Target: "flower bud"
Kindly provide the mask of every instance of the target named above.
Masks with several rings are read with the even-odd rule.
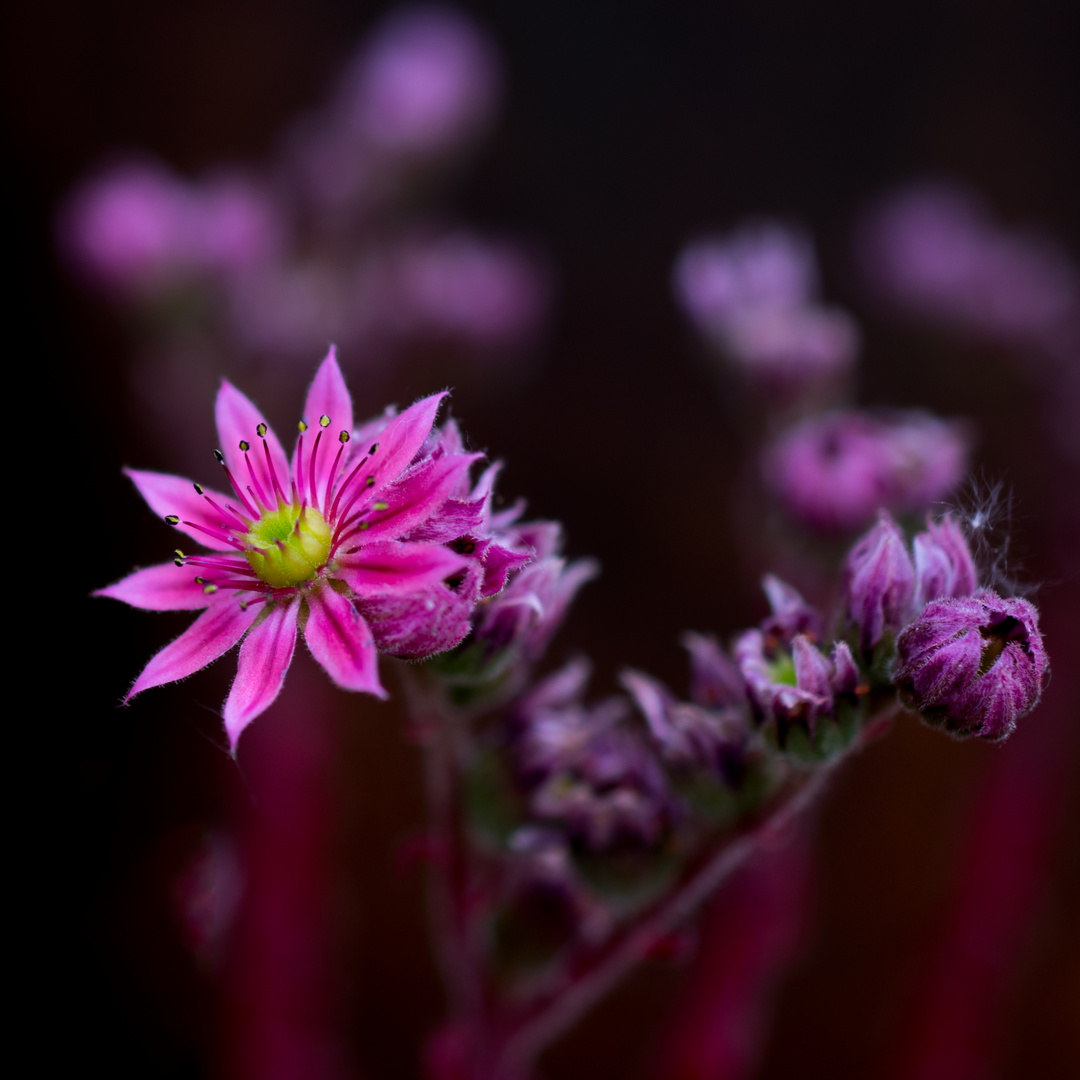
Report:
[[[647,723],[652,742],[664,760],[677,767],[706,770],[731,786],[738,786],[744,773],[749,728],[744,710],[734,706],[716,710],[707,709],[695,704],[679,701],[659,682],[640,672],[624,671],[620,678]]]
[[[817,610],[810,606],[796,590],[774,575],[766,574],[762,580],[762,587],[769,601],[772,613],[762,624],[761,628],[767,637],[774,637],[787,644],[797,635],[805,634],[812,640],[820,639],[822,630],[822,619]]]
[[[939,523],[927,522],[928,531],[917,535],[913,541],[915,576],[915,608],[920,611],[930,600],[945,597],[959,597],[971,595],[978,587],[978,576],[966,538],[954,519],[948,515]]]
[[[996,742],[1012,733],[1017,720],[1035,707],[1048,674],[1048,661],[1038,626],[1038,612],[1032,604],[1022,599],[1003,599],[988,589],[969,597],[937,599],[927,604],[920,617],[902,631],[897,642],[897,666],[893,679],[905,704],[921,713],[927,722],[960,737],[975,736]]]
[[[915,583],[915,571],[902,533],[887,511],[881,510],[876,525],[856,543],[847,557],[844,574],[845,604],[847,616],[859,629],[860,645],[867,656],[888,632],[897,632],[909,619]]]

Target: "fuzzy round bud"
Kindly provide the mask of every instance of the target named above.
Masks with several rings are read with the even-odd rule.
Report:
[[[940,599],[929,602],[918,619],[902,631],[897,642],[897,665],[893,678],[905,705],[920,712],[926,721],[959,737],[975,736],[992,741],[1004,740],[1013,730],[1017,720],[1031,710],[1038,701],[1049,672],[1048,660],[1038,626],[1038,610],[1024,599],[1003,599],[988,589],[969,597]]]

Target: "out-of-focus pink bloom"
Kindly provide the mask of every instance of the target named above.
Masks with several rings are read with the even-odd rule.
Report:
[[[300,621],[310,651],[341,688],[385,696],[376,668],[376,628],[366,621],[362,606],[427,590],[468,569],[471,560],[448,545],[412,538],[439,513],[478,455],[451,451],[429,436],[443,393],[428,397],[394,418],[383,416],[353,431],[352,405],[332,348],[313,381],[304,409],[314,425],[314,438],[303,421],[292,462],[252,402],[226,382],[217,399],[216,418],[224,450],[216,454],[236,494],[221,495],[173,475],[128,471],[143,497],[167,522],[213,551],[192,557],[177,550],[174,562],[142,570],[98,592],[149,610],[204,610],[194,624],[150,661],[129,692],[127,700],[146,689],[186,677],[210,663],[242,640],[238,673],[224,707],[225,726],[234,747],[243,729],[277,697],[292,655]],[[434,623],[432,611],[424,603],[410,613],[410,642]],[[433,634],[430,653],[457,643]]]
[[[764,480],[789,514],[822,532],[855,529],[870,521],[879,507],[900,514],[919,512],[944,497],[962,480],[967,468],[969,439],[961,425],[940,420],[921,412],[881,413],[850,411],[813,417],[784,432],[766,449],[763,459]]]
[[[450,9],[434,6],[419,6],[392,12],[378,28],[343,79],[340,100],[351,127],[369,143],[384,151],[414,154],[442,153],[475,136],[491,120],[499,93],[500,74],[497,53],[491,44],[473,23]]]
[[[977,336],[1035,343],[1052,333],[1065,315],[1080,308],[1080,278],[1065,252],[1052,241],[1027,229],[1005,229],[996,223],[984,203],[967,189],[944,184],[926,184],[904,189],[883,199],[865,215],[858,237],[859,254],[868,278],[884,298],[908,310]]]
[[[542,267],[520,249],[508,244],[488,241],[459,232],[426,242],[407,243],[394,257],[394,297],[402,319],[424,333],[482,345],[497,345],[529,338],[539,328],[548,306],[549,284]]]
[[[834,380],[852,367],[860,345],[857,325],[844,311],[819,305],[815,257],[807,236],[774,223],[745,227],[728,236],[694,241],[680,255],[673,274],[676,298],[703,335],[722,349],[756,383],[774,392],[799,392]]]
[[[698,326],[706,330],[723,330],[733,317],[754,309],[789,310],[800,308],[816,298],[818,285],[816,263],[812,245],[805,235],[777,224],[744,227],[730,235],[699,240],[688,245],[679,256],[674,271],[675,297]]]
[[[762,385],[783,388],[817,385],[832,380],[852,367],[860,347],[860,335],[855,321],[840,308],[804,307],[791,309],[762,309],[748,311],[732,319],[725,328],[724,341],[727,349]]]
[[[282,225],[272,199],[252,181],[239,175],[225,175],[197,185],[186,182],[154,162],[128,162],[106,169],[89,179],[72,195],[60,215],[58,227],[62,247],[78,270],[102,287],[125,297],[146,298],[201,274],[236,272],[271,257],[278,250]]]
[[[61,246],[77,269],[100,286],[123,293],[153,292],[191,258],[191,223],[194,215],[190,197],[184,185],[160,165],[143,162],[117,165],[91,177],[72,193],[57,222]]]
[[[497,50],[480,29],[458,12],[436,6],[418,6],[391,12],[356,52],[338,82],[332,101],[322,110],[301,120],[292,132],[286,152],[315,203],[337,210],[366,206],[392,195],[402,169],[430,167],[468,145],[486,129],[495,114],[500,94],[501,73]]]
[[[285,224],[280,211],[267,191],[252,179],[240,174],[222,174],[206,181],[198,186],[199,210],[199,261],[205,268],[225,273],[248,272],[277,257],[284,241]]]

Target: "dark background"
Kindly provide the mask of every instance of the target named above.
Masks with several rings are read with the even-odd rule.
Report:
[[[499,126],[448,203],[467,222],[541,241],[557,269],[560,290],[550,332],[530,367],[495,377],[428,366],[387,375],[390,398],[404,401],[449,382],[473,442],[508,460],[501,489],[566,524],[571,554],[597,554],[605,574],[586,590],[555,651],[588,650],[602,691],[623,663],[645,668],[681,687],[684,673],[676,636],[687,626],[729,634],[762,615],[755,583],[741,574],[727,510],[738,463],[738,419],[699,360],[669,292],[671,260],[688,236],[762,213],[803,221],[817,236],[828,296],[865,320],[861,399],[972,417],[981,432],[979,464],[1016,488],[1015,540],[1029,581],[1061,574],[1044,537],[1048,506],[1077,498],[1041,438],[1033,389],[1000,355],[942,347],[875,317],[862,301],[847,250],[852,215],[881,188],[927,173],[959,177],[984,192],[1007,220],[1037,220],[1080,253],[1080,69],[1073,5],[1040,1],[873,4],[863,2],[645,3],[463,3],[493,34],[506,57],[507,95]],[[165,553],[169,541],[117,473],[121,464],[171,468],[141,437],[125,379],[131,344],[119,319],[65,276],[51,248],[51,212],[66,188],[110,150],[145,147],[188,176],[223,159],[259,162],[286,118],[320,101],[338,64],[387,4],[269,0],[161,4],[41,0],[5,9],[5,176],[14,336],[7,353],[16,462],[29,429],[34,506],[14,527],[36,529],[37,560],[8,596],[33,624],[34,697],[19,721],[30,747],[10,763],[33,858],[21,880],[30,916],[16,944],[31,947],[23,1004],[49,1034],[37,1046],[42,1059],[139,1077],[196,1077],[211,1072],[221,1031],[220,987],[174,942],[165,881],[200,828],[228,821],[245,794],[236,770],[213,742],[228,664],[118,711],[114,703],[147,656],[186,622],[84,599],[91,589]],[[906,719],[841,778],[823,815],[818,925],[809,949],[783,991],[762,1075],[856,1077],[881,1073],[916,949],[935,922],[967,793],[997,750],[948,742]],[[357,971],[349,1021],[358,1071],[368,1076],[406,1076],[419,1037],[439,1013],[439,992],[425,957],[418,879],[396,880],[386,851],[422,818],[414,759],[393,709],[362,712],[339,701],[355,792],[347,811],[354,874],[345,891],[358,910],[349,951]],[[1065,1076],[1080,1055],[1080,830],[1070,824],[1006,1014],[1003,1076]],[[551,1076],[631,1076],[677,987],[677,972],[658,968],[637,980],[574,1033],[551,1059]],[[353,383],[359,416],[382,408]],[[1073,662],[1048,643],[1059,672]]]

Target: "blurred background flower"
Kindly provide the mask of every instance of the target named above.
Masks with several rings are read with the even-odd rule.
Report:
[[[79,598],[171,545],[118,473],[124,463],[212,476],[210,404],[220,374],[242,383],[281,425],[330,339],[336,337],[362,417],[450,385],[469,443],[507,461],[500,490],[530,497],[529,515],[563,521],[568,558],[594,553],[604,568],[553,645],[552,662],[587,649],[600,695],[628,665],[677,687],[686,676],[678,636],[686,627],[727,637],[766,614],[739,517],[743,453],[756,428],[730,373],[704,355],[671,293],[671,267],[688,241],[774,216],[813,240],[821,277],[802,298],[857,318],[860,334],[829,337],[839,367],[858,342],[857,399],[868,408],[920,409],[970,424],[975,473],[1006,484],[1012,500],[967,496],[962,513],[977,535],[1001,525],[1012,538],[1004,574],[1036,585],[1055,675],[1037,711],[1004,749],[947,742],[908,717],[843,773],[821,814],[813,905],[776,915],[787,942],[761,949],[772,1014],[743,1003],[761,1037],[756,1048],[683,1055],[678,1061],[732,1062],[728,1076],[1070,1077],[1080,1056],[1080,841],[1075,733],[1078,557],[1076,260],[1080,247],[1077,38],[1074,13],[1051,0],[865,6],[843,1],[694,5],[581,0],[540,6],[476,1],[429,17],[339,0],[198,0],[182,5],[46,0],[8,6],[4,39],[7,203],[15,237],[15,362],[55,384],[56,428],[80,439],[75,471],[64,439],[69,519],[83,525],[61,601],[73,674],[35,707],[48,713],[48,755],[37,741],[19,769],[64,810],[35,849],[36,958],[25,998],[49,991],[51,1030],[40,1065],[106,1062],[115,1076],[272,1076],[274,1064],[315,1075],[416,1077],[419,1042],[440,1016],[441,994],[425,940],[419,875],[396,869],[395,846],[423,821],[421,787],[398,701],[364,710],[325,689],[322,725],[297,737],[287,695],[235,767],[217,743],[227,664],[120,712],[125,677],[184,625],[167,613],[154,624]],[[632,1076],[673,1044],[665,1020],[682,1008],[686,949],[654,961],[546,1056],[550,1076]],[[207,950],[178,899],[196,875],[220,878],[223,938]],[[856,228],[912,180],[918,197],[890,257],[864,254],[897,234]],[[746,355],[784,355],[786,320],[735,341]],[[252,954],[304,992],[259,998]],[[255,1053],[268,1022],[294,1057]],[[283,924],[297,928],[269,953],[256,948]],[[250,891],[251,881],[281,882],[265,906]],[[720,1002],[722,986],[699,973],[689,983]],[[289,784],[274,788],[275,762],[292,762]]]

